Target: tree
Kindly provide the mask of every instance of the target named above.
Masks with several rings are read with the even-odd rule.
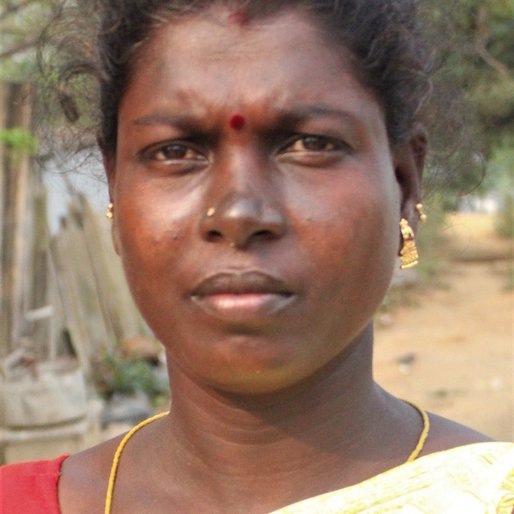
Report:
[[[469,100],[476,110],[478,123],[486,145],[485,150],[488,156],[492,154],[496,147],[514,143],[514,0],[466,0],[454,15],[454,21],[457,28],[463,35],[465,45],[462,46],[462,53],[457,59],[463,75]]]
[[[422,0],[424,16],[430,20],[433,30],[429,34],[438,50],[436,63],[438,70],[435,76],[435,100],[428,108],[428,115],[438,130],[432,133],[436,159],[432,171],[438,180],[442,175],[442,186],[444,191],[452,190],[461,194],[473,191],[483,192],[493,187],[497,189],[510,182],[498,175],[513,173],[514,162],[507,163],[506,155],[513,155],[505,151],[514,144],[514,0]],[[497,164],[501,153],[501,165]]]
[[[15,80],[24,80],[30,77],[34,69],[34,51],[38,44],[41,30],[48,21],[52,13],[58,6],[59,0],[0,0],[0,79]]]

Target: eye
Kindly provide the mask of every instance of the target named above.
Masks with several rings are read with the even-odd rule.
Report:
[[[327,137],[314,135],[306,135],[302,136],[298,136],[284,147],[282,151],[286,153],[304,152],[329,152],[341,150],[345,147],[345,143]]]
[[[190,146],[182,143],[168,143],[152,149],[147,152],[147,158],[162,162],[171,161],[177,161],[186,160],[190,161],[197,160],[204,160],[205,156]]]
[[[138,154],[140,162],[145,166],[151,168],[157,173],[174,174],[182,174],[202,169],[208,164],[209,160],[208,152],[205,146],[189,140],[174,140],[170,141],[157,143],[144,149]]]

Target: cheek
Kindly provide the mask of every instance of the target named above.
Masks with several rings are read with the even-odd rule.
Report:
[[[352,180],[352,188],[341,184],[337,194],[327,195],[330,201],[316,207],[317,217],[311,216],[310,221],[311,227],[317,226],[317,231],[311,230],[312,240],[308,246],[318,255],[313,261],[318,263],[316,270],[311,271],[323,279],[324,287],[334,296],[345,296],[351,294],[364,308],[367,298],[373,297],[372,304],[379,302],[387,289],[396,259],[398,233],[397,226],[400,201],[399,196],[399,189],[393,179],[373,183],[366,175],[362,174],[360,179]]]
[[[400,197],[399,189],[392,174],[390,180],[375,181],[363,173],[349,180],[341,180],[333,185],[323,194],[316,197],[294,195],[301,200],[301,204],[297,209],[308,224],[310,236],[316,239],[318,244],[326,246],[329,250],[337,245],[341,245],[340,250],[349,256],[353,253],[351,249],[358,253],[367,250],[370,245],[374,247],[376,253],[380,250],[385,250],[389,248],[389,243],[396,245],[397,239],[397,233],[396,226],[399,221]]]
[[[164,179],[144,177],[137,167],[131,168],[127,166],[121,173],[117,186],[116,197],[118,217],[118,236],[121,254],[127,259],[156,260],[161,257],[163,261],[173,257],[175,248],[179,246],[198,209],[199,192],[192,187],[180,187],[173,181]]]
[[[399,220],[398,215],[400,204],[400,194],[393,175],[390,180],[385,180],[373,185],[369,184],[364,184],[355,195],[360,197],[359,206],[352,214],[348,213],[348,217],[352,219],[351,244],[355,251],[356,268],[367,273],[371,280],[389,281],[389,276],[382,278],[384,274],[390,275],[395,260],[398,236],[397,224]]]
[[[168,275],[172,269],[182,241],[184,232],[183,224],[169,219],[169,208],[154,198],[151,202],[141,189],[135,188],[136,194],[119,194],[118,199],[116,229],[119,252],[128,282],[137,303],[143,311],[143,303],[148,301],[148,294],[156,290],[163,276]]]

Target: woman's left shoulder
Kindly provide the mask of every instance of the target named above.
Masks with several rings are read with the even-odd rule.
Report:
[[[480,443],[493,442],[492,438],[471,428],[443,417],[430,413],[429,417],[430,421],[430,426],[429,435],[426,442],[423,454],[427,454],[462,446]]]
[[[478,503],[494,507],[494,512],[504,514],[514,514],[514,442],[498,442],[483,434],[468,427],[435,415],[430,415],[431,427],[429,437],[421,459],[413,465],[414,471],[432,479],[444,497],[444,491],[451,497],[457,496],[456,491],[464,498],[472,498]]]

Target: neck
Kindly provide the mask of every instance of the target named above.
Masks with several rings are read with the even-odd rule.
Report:
[[[372,328],[368,327],[348,353],[334,360],[313,376],[293,388],[271,395],[252,397],[228,394],[199,385],[179,370],[171,366],[170,372],[173,395],[173,406],[167,427],[174,448],[172,460],[178,466],[181,460],[196,468],[196,474],[206,477],[203,481],[213,484],[218,480],[217,489],[229,482],[231,494],[240,490],[242,497],[250,494],[261,502],[264,496],[269,497],[271,488],[290,488],[291,483],[312,485],[312,495],[332,485],[336,488],[363,479],[377,471],[377,461],[383,461],[399,463],[410,446],[390,444],[385,451],[383,431],[388,429],[388,413],[392,400],[374,382],[372,376]],[[285,496],[284,490],[274,496]]]
[[[268,436],[274,444],[276,436],[287,434],[315,447],[329,442],[320,441],[318,432],[331,433],[330,426],[334,425],[339,440],[342,431],[347,435],[362,432],[362,426],[356,416],[376,393],[371,371],[372,351],[372,337],[365,337],[347,354],[332,361],[312,376],[295,386],[273,394],[259,395],[238,395],[203,386],[171,365],[170,370],[170,380],[173,393],[173,407],[171,415],[174,428],[180,428],[187,440],[193,440],[195,449],[205,436],[209,435],[221,441],[228,439],[231,443],[244,444],[246,437],[253,446],[256,440],[265,443]],[[205,449],[207,453],[213,449],[209,446]]]

